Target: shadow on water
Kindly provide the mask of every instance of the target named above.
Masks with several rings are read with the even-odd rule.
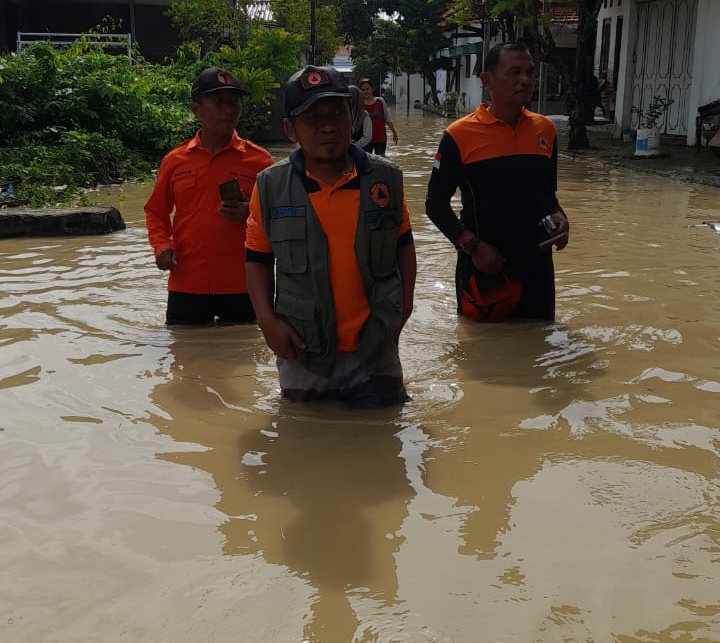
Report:
[[[247,408],[247,390],[256,389],[254,364],[270,359],[253,338],[257,330],[248,328],[216,328],[177,333],[170,346],[171,372],[167,383],[154,388],[153,400],[168,416],[158,422],[158,428],[180,442],[191,441],[206,447],[206,451],[163,454],[160,458],[202,469],[211,475],[221,496],[216,506],[227,518],[219,528],[224,538],[223,552],[228,555],[261,555],[268,564],[283,566],[303,580],[313,591],[303,635],[306,641],[351,641],[363,626],[352,605],[356,601],[369,600],[385,607],[395,604],[397,589],[393,557],[403,540],[398,532],[407,515],[407,505],[413,494],[400,453],[402,449],[398,409],[355,413],[334,405],[295,405],[277,401],[277,390],[268,390],[268,412]],[[273,387],[274,366],[268,363],[268,384]]]

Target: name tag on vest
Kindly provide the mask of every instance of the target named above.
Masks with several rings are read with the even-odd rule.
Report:
[[[271,219],[278,219],[296,217],[306,217],[306,206],[283,206],[281,207],[271,209]]]

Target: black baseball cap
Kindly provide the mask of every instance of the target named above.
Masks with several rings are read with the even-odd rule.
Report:
[[[250,93],[243,89],[238,79],[233,74],[226,70],[218,67],[210,67],[201,71],[193,82],[191,90],[191,95],[193,98],[220,90],[233,90],[238,91],[245,95]]]
[[[285,108],[287,117],[296,116],[304,112],[319,99],[327,97],[336,97],[349,98],[350,94],[347,79],[335,68],[331,66],[325,66],[319,67],[310,65],[293,74],[288,80],[285,86]]]

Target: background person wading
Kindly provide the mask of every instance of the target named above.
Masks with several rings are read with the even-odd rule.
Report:
[[[363,96],[365,110],[370,114],[372,125],[372,134],[370,143],[364,149],[368,152],[380,155],[385,155],[387,144],[387,135],[386,126],[391,130],[393,138],[393,144],[397,145],[398,141],[398,135],[393,122],[387,105],[385,101],[382,97],[375,97],[373,85],[369,79],[365,78],[358,82],[358,86]]]

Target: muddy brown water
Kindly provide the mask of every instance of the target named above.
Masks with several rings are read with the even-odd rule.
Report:
[[[555,324],[475,325],[455,317],[452,249],[422,214],[430,164],[444,124],[438,117],[399,113],[397,118],[401,144],[388,154],[404,168],[417,245],[419,270],[415,312],[403,334],[401,350],[411,402],[401,410],[352,413],[333,405],[292,406],[280,403],[272,357],[255,327],[222,327],[173,331],[163,327],[165,277],[152,266],[141,210],[150,188],[138,185],[104,191],[101,202],[120,207],[129,229],[104,237],[1,240],[0,253],[0,638],[3,643],[227,643],[335,643],[620,642],[720,641],[720,287],[720,234],[696,223],[720,219],[720,190],[561,158],[559,195],[573,222],[571,244],[556,256],[559,316]]]

